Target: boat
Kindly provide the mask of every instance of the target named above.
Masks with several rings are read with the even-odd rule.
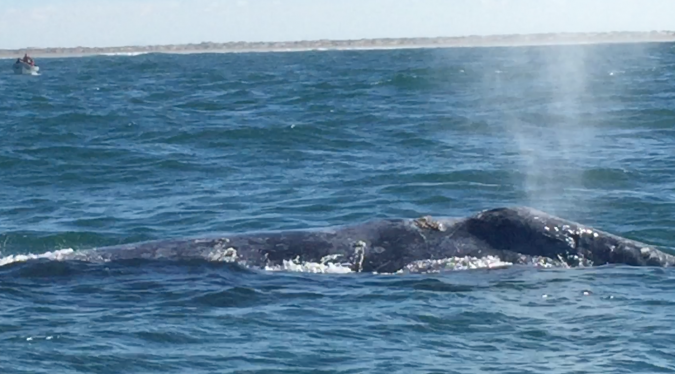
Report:
[[[30,75],[37,74],[38,70],[39,72],[39,67],[35,65],[32,65],[20,60],[18,60],[14,63],[13,68],[13,70],[15,74],[19,74]]]

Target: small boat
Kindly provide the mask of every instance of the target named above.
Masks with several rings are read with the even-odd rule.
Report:
[[[20,60],[17,60],[13,65],[13,70],[15,74],[20,74],[31,75],[35,74],[39,71],[39,67],[35,65],[32,65]]]

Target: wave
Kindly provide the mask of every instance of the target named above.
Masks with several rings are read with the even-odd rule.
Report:
[[[85,251],[75,251],[69,248],[37,254],[17,254],[0,257],[0,268],[9,268],[23,264],[30,269],[28,273],[43,273],[45,267],[51,267],[51,262],[72,263],[88,263],[94,265],[128,264],[135,261],[164,263],[168,259],[162,258],[150,259],[144,256],[133,257],[111,260],[92,255],[93,252]],[[261,270],[272,273],[277,272],[311,273],[328,274],[348,274],[356,272],[348,266],[329,262],[300,261],[296,259],[284,260],[279,265],[267,265],[261,268],[233,261],[221,251],[216,249],[204,256],[196,256],[192,258],[183,258],[179,260],[169,260],[179,266],[183,264],[191,264],[196,262],[216,264],[229,263],[244,269],[253,270]],[[504,269],[514,265],[509,262],[505,262],[494,256],[479,257],[467,256],[455,256],[442,259],[413,261],[396,273],[438,273],[448,271],[476,270],[487,269]],[[547,263],[543,261],[539,264],[544,267],[561,266],[561,264]]]
[[[110,52],[106,53],[99,53],[96,55],[105,56],[135,56],[144,55],[149,53],[151,52]]]

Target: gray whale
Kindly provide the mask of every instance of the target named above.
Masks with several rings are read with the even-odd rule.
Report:
[[[675,264],[675,257],[649,245],[598,230],[526,207],[512,207],[487,210],[465,218],[433,218],[428,216],[415,219],[385,219],[329,229],[246,234],[214,238],[157,241],[72,252],[72,258],[90,261],[106,261],[132,259],[200,259],[235,262],[251,267],[277,266],[286,261],[310,262],[345,266],[355,272],[391,273],[400,271],[416,261],[433,261],[457,257],[483,258],[491,256],[513,264],[536,264],[546,261],[567,267],[619,264],[638,266],[670,266]]]

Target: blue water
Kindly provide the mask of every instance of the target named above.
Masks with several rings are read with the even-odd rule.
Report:
[[[529,267],[400,275],[346,274],[256,270],[218,262],[133,260],[105,263],[59,261],[58,252],[149,240],[268,230],[303,229],[357,223],[382,217],[464,216],[497,206],[527,205],[610,232],[672,250],[675,245],[675,84],[675,47],[672,43],[592,46],[232,54],[108,56],[38,60],[40,76],[13,76],[9,59],[0,86],[0,373],[463,373],[640,373],[675,372],[675,274],[671,269],[616,266],[581,269],[540,269]]]

